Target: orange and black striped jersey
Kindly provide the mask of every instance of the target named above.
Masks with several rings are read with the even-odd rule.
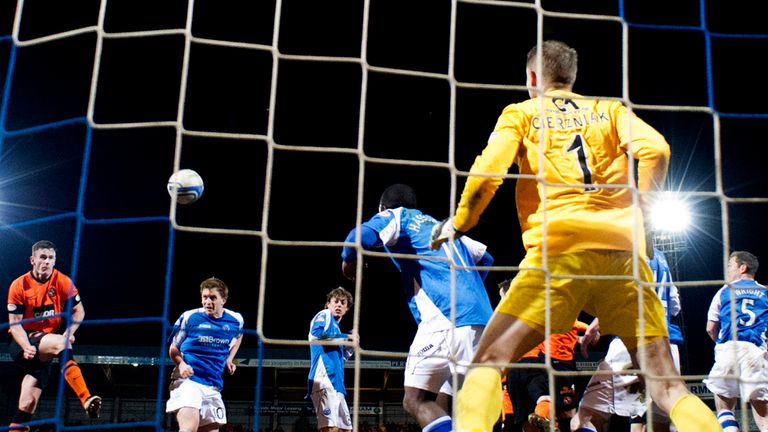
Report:
[[[551,348],[551,357],[558,360],[567,361],[573,360],[575,347],[578,341],[578,334],[586,331],[588,326],[585,322],[576,321],[571,330],[567,333],[551,334],[548,342],[542,342],[523,356],[523,358],[536,358],[542,353],[546,353],[547,348]]]
[[[665,181],[669,159],[669,145],[661,134],[626,108],[621,102],[587,98],[567,91],[555,90],[542,97],[507,106],[501,114],[485,148],[472,165],[453,223],[459,231],[467,231],[474,226],[492,198],[513,163],[518,165],[521,178],[516,180],[516,196],[518,215],[526,250],[541,249],[546,234],[546,247],[550,255],[581,250],[631,250],[636,232],[640,252],[644,251],[644,237],[642,229],[642,215],[633,203],[628,154],[638,161],[638,190],[643,191],[659,190]]]
[[[27,331],[42,331],[48,333],[59,332],[62,320],[59,315],[66,306],[68,299],[72,297],[72,306],[81,303],[78,291],[71,279],[66,275],[54,269],[50,278],[45,282],[39,282],[33,278],[30,271],[13,281],[9,289],[8,298],[8,313],[22,315],[22,319],[38,318],[36,320],[24,323],[22,327]]]

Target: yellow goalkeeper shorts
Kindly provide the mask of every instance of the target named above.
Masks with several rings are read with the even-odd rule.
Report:
[[[652,285],[644,285],[633,279],[633,253],[625,251],[589,250],[562,254],[548,258],[547,269],[550,276],[548,282],[543,267],[541,254],[537,251],[528,253],[520,265],[520,270],[514,279],[506,295],[497,306],[496,311],[514,316],[543,334],[545,330],[546,289],[549,285],[551,333],[567,333],[582,311],[599,318],[601,333],[616,335],[622,338],[629,349],[635,348],[633,341],[643,336],[646,343],[668,334],[663,306]],[[652,273],[644,258],[640,256],[638,272],[642,281],[648,282],[652,281]],[[642,294],[642,308],[637,307],[640,294]],[[643,322],[641,326],[639,310],[642,310]]]

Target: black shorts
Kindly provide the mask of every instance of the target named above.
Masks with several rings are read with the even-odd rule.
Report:
[[[507,388],[514,410],[514,423],[521,423],[525,421],[530,413],[534,412],[538,398],[545,395],[549,395],[549,384],[547,371],[543,368],[510,368],[507,374]],[[557,376],[555,386],[555,402],[557,411],[566,411],[576,407],[578,402],[573,390],[574,376]],[[575,366],[573,362],[552,359],[553,370],[562,371],[576,371]],[[540,354],[539,358],[525,358],[516,363],[544,364],[544,356]]]
[[[30,342],[38,351],[33,359],[25,359],[23,356],[23,350],[12,336],[9,345],[9,352],[19,371],[22,376],[27,375],[34,377],[37,381],[35,386],[40,389],[44,389],[50,377],[52,365],[52,361],[48,361],[44,362],[40,360],[39,351],[39,345],[41,340],[47,333],[36,331],[27,333]]]

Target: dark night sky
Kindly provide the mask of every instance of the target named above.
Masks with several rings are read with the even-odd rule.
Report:
[[[257,327],[259,289],[264,289],[264,334],[269,338],[305,340],[309,319],[323,306],[326,292],[339,285],[354,289],[340,274],[339,244],[355,224],[359,182],[358,131],[364,127],[362,147],[367,157],[447,163],[451,133],[455,133],[455,167],[467,171],[505,105],[525,99],[525,91],[457,86],[455,131],[450,129],[451,85],[449,79],[450,1],[370,1],[366,55],[367,65],[439,74],[427,77],[364,70],[358,61],[319,61],[279,57],[274,122],[270,128],[270,90],[277,51],[271,51],[276,6],[271,2],[195,1],[192,34],[198,38],[252,44],[236,48],[192,42],[183,114],[184,129],[244,135],[209,137],[183,134],[180,167],[196,169],[205,179],[205,193],[199,202],[177,208],[177,221],[184,226],[258,231],[266,221],[267,243],[262,236],[171,231],[165,182],[173,169],[177,129],[171,125],[136,128],[103,128],[110,124],[177,121],[185,39],[182,34],[103,39],[92,129],[85,122],[97,43],[96,32],[16,48],[0,158],[0,284],[6,286],[28,268],[29,246],[44,237],[60,245],[58,268],[75,276],[87,310],[87,327],[78,333],[79,344],[102,344],[119,334],[124,345],[154,345],[163,339],[160,324],[199,304],[197,285],[212,274],[226,281],[233,290],[228,306],[243,313],[248,329]],[[768,91],[760,83],[763,71],[753,64],[768,47],[765,37],[725,37],[764,33],[764,7],[748,1],[737,11],[718,1],[651,1],[543,1],[547,11],[609,15],[608,21],[585,15],[544,18],[544,37],[564,40],[580,51],[580,72],[574,91],[590,95],[622,97],[622,16],[628,25],[628,94],[641,116],[667,136],[673,151],[669,188],[694,193],[696,225],[678,270],[681,281],[714,280],[723,278],[722,210],[718,200],[706,194],[722,189],[729,198],[766,197],[763,141]],[[459,3],[457,9],[454,78],[464,84],[524,85],[524,55],[536,40],[536,15],[532,8]],[[277,46],[279,54],[361,58],[363,1],[307,2],[283,1]],[[364,275],[359,332],[365,349],[406,351],[414,330],[395,268],[385,259],[371,259]],[[373,214],[382,189],[394,182],[410,183],[417,191],[422,209],[440,219],[450,214],[451,174],[447,167],[400,167],[375,161],[364,162],[363,221]],[[499,266],[516,266],[523,254],[514,205],[514,181],[507,181],[471,236],[488,244]],[[98,23],[99,1],[54,2],[26,1],[19,34],[22,42]],[[187,1],[112,0],[105,13],[106,33],[184,28]],[[765,237],[766,203],[729,203],[729,249],[745,249],[768,261]],[[705,373],[711,361],[711,344],[704,333],[706,307],[718,286],[701,284],[683,288],[685,330],[691,345],[703,348],[691,362],[691,373]],[[0,4],[0,33],[11,35],[15,4]],[[12,40],[0,42],[1,82],[7,86]],[[486,281],[493,304],[497,301],[496,284],[511,274],[496,271]],[[403,322],[397,334],[381,332],[381,321]],[[360,125],[361,86],[367,82],[365,121]],[[169,240],[172,247],[170,289],[165,303]],[[103,321],[107,319],[160,317],[145,323]],[[721,147],[722,177],[714,159],[717,142]],[[683,111],[664,109],[675,104],[698,108]],[[718,123],[703,107],[711,107],[720,114]],[[291,247],[286,241],[317,242]],[[270,210],[264,214],[266,184]],[[270,153],[267,135],[278,145]]]

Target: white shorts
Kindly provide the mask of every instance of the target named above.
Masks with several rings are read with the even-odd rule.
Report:
[[[345,430],[352,430],[352,421],[347,403],[344,394],[338,392],[332,388],[324,388],[312,392],[310,396],[316,411],[316,415],[318,423],[318,429],[329,427],[334,427]]]
[[[742,401],[759,400],[764,401],[768,400],[768,353],[763,349],[751,343],[742,341],[729,341],[715,346],[715,361],[708,378],[703,380],[711,392],[723,397],[730,398],[740,397]],[[740,378],[720,378],[727,375],[735,375]]]
[[[628,417],[645,415],[647,409],[645,391],[635,391],[633,385],[639,382],[639,378],[635,375],[622,374],[616,373],[633,368],[630,355],[625,346],[618,337],[611,341],[605,358],[599,363],[597,372],[590,380],[586,388],[579,407],[585,407],[606,420],[613,414]],[[672,344],[670,346],[676,369],[680,371],[679,348]],[[663,422],[669,418],[655,405],[653,411],[655,421]]]
[[[484,326],[463,326],[451,330],[431,331],[423,331],[420,326],[410,347],[405,369],[404,386],[421,389],[434,393],[440,392],[453,396],[452,376],[454,372],[462,376],[466,375],[467,369],[472,360],[481,336]]]
[[[171,382],[170,389],[170,396],[166,406],[166,412],[170,413],[175,412],[182,408],[187,407],[198,409],[200,413],[200,419],[199,426],[204,426],[212,423],[227,424],[226,411],[220,392],[217,388],[200,384],[189,379],[176,379]]]

